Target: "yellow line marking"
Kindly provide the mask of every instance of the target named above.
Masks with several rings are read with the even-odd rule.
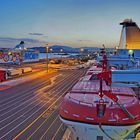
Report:
[[[53,121],[46,131],[45,132],[40,138],[39,140],[43,140],[42,139],[52,126],[59,117],[57,116]]]
[[[54,139],[58,133],[61,128],[63,124],[62,122],[61,124],[54,135],[52,139],[53,140],[54,140]]]
[[[28,140],[41,128],[44,124],[51,116],[56,110],[55,109],[52,113],[51,111],[51,115],[50,113],[49,115],[41,124],[41,126],[40,124],[38,128],[37,126],[37,129],[25,140]],[[58,109],[60,105],[56,108]]]

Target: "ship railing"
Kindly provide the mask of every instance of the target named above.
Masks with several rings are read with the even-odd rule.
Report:
[[[85,89],[78,91],[80,90],[73,90],[69,93],[76,94],[78,93],[83,94],[98,94],[99,90],[98,88],[98,91],[95,87],[94,89],[92,88],[88,88],[87,90],[89,91],[85,91]],[[95,91],[90,91],[90,90],[94,90]]]
[[[131,69],[127,70],[112,70],[112,87],[115,83],[116,86],[118,82],[119,83],[122,85],[122,83],[124,87],[125,86],[133,88],[138,98],[140,99],[140,69]]]
[[[139,87],[139,84],[137,83],[133,83],[125,82],[127,83],[123,82],[117,82],[115,83],[116,82],[112,83],[112,87],[113,86],[117,87],[116,86],[122,87],[120,86],[126,87],[135,88]]]
[[[140,86],[140,70],[138,69],[133,69],[129,70],[112,70],[112,82],[117,82],[121,83],[122,82],[127,83],[125,82],[133,83],[137,83],[138,86]]]
[[[86,102],[82,101],[80,101],[69,96],[69,99],[74,102],[80,105],[82,105],[86,106],[93,107],[93,104],[91,103]]]

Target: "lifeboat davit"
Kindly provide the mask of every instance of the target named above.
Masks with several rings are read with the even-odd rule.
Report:
[[[75,136],[77,140],[119,140],[128,139],[128,137],[133,137],[140,126],[140,102],[134,90],[130,86],[135,85],[136,81],[138,85],[140,81],[140,76],[137,76],[140,74],[140,70],[118,70],[110,71],[107,67],[106,59],[104,59],[103,64],[103,68],[102,72],[91,74],[93,75],[87,75],[80,80],[72,89],[69,93],[66,94],[60,108],[60,118],[71,130]],[[124,83],[113,85],[113,81],[121,82],[125,79]],[[129,81],[132,84],[128,84]]]

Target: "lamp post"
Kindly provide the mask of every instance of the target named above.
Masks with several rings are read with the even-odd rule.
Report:
[[[84,48],[81,48],[80,51],[82,54],[84,52]]]
[[[80,52],[82,56],[84,52],[84,48],[80,48]]]
[[[62,62],[62,55],[63,49],[60,49],[61,55],[61,64]]]
[[[52,53],[53,49],[51,48],[49,49],[50,53],[50,60],[52,57]]]
[[[82,61],[84,57],[84,48],[80,48],[80,58],[81,56],[80,60]]]
[[[47,65],[46,69],[48,73],[48,62],[49,64],[48,59],[48,50],[49,48],[47,43],[46,46],[46,67]]]
[[[54,49],[50,48],[50,52],[52,52],[52,50]]]
[[[63,49],[60,49],[61,54],[63,51]]]

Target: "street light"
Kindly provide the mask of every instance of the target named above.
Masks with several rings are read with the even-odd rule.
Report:
[[[62,55],[63,49],[60,49],[61,55],[61,64],[62,62]]]
[[[50,52],[52,52],[52,50],[54,49],[50,48]]]
[[[63,51],[63,49],[60,49],[61,54]]]
[[[52,53],[53,49],[51,48],[49,49],[50,55],[50,59],[52,57]]]
[[[47,43],[46,46],[46,61],[47,67],[46,68],[48,73],[48,62],[49,64],[48,59],[48,50],[49,48]]]
[[[84,52],[84,48],[81,48],[80,51],[82,54]]]
[[[81,60],[83,58],[84,52],[84,48],[80,48],[80,54]]]

